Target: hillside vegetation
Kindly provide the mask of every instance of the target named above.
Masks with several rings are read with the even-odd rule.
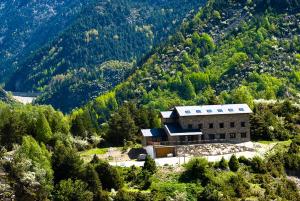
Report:
[[[18,64],[17,70],[7,82],[5,88],[11,91],[43,91],[55,76],[66,77],[72,76],[75,70],[82,68],[89,70],[94,71],[96,67],[109,60],[117,60],[129,62],[140,60],[142,56],[148,53],[152,47],[163,41],[178,28],[184,18],[190,16],[201,7],[205,1],[191,0],[186,0],[182,1],[176,0],[169,1],[159,0],[150,0],[142,1],[132,0],[128,1],[122,0],[109,1],[93,1],[83,7],[81,12],[77,16],[70,26],[53,40],[35,51]]]
[[[15,71],[19,64],[27,57],[34,51],[50,41],[59,34],[64,31],[66,27],[70,25],[80,11],[82,6],[86,5],[89,0],[44,0],[36,1],[32,0],[22,1],[1,0],[0,5],[0,19],[1,17],[0,26],[0,83],[2,83],[8,79],[10,74]]]
[[[243,102],[248,103],[252,108],[254,99],[283,99],[288,98],[297,102],[299,90],[300,51],[299,2],[295,1],[289,1],[285,4],[275,1],[268,4],[264,1],[209,1],[206,7],[196,14],[193,20],[183,23],[181,29],[163,46],[159,48],[137,69],[135,73],[109,93],[99,97],[87,105],[85,109],[97,114],[97,118],[101,119],[108,114],[104,113],[113,101],[122,106],[124,100],[132,100],[139,104],[158,109],[168,109],[175,105],[230,103],[238,103]]]

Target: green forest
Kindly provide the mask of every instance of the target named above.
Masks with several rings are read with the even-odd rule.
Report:
[[[59,43],[67,43],[66,47],[79,47],[78,51],[70,55],[58,54],[59,46],[52,45],[33,55],[34,61],[28,66],[20,69],[13,79],[23,77],[21,82],[11,82],[11,87],[17,83],[29,90],[37,89],[46,91],[34,104],[23,105],[13,100],[11,95],[0,89],[0,199],[15,197],[16,200],[35,201],[45,200],[64,201],[172,201],[227,201],[300,200],[299,180],[300,166],[300,104],[298,100],[300,87],[300,0],[269,1],[257,0],[208,0],[205,6],[194,13],[186,7],[183,16],[190,12],[190,17],[184,20],[172,36],[168,37],[169,32],[160,33],[155,43],[148,44],[137,38],[138,44],[144,43],[137,52],[127,48],[127,42],[116,47],[121,55],[118,59],[108,53],[107,60],[98,60],[101,53],[95,44],[86,49],[76,45],[77,36],[62,38]],[[124,153],[128,150],[138,150],[142,148],[140,128],[161,128],[160,111],[182,105],[225,104],[228,103],[247,103],[253,111],[250,118],[251,128],[251,140],[261,146],[275,144],[263,157],[257,156],[250,159],[242,156],[232,155],[228,160],[222,157],[220,161],[210,162],[205,157],[194,157],[184,165],[172,166],[168,165],[160,166],[148,155],[142,167],[126,167],[114,165],[114,158],[110,155],[107,160],[100,157],[114,148]],[[87,10],[87,19],[94,20],[107,20],[118,19],[121,27],[124,13],[129,12],[121,1],[121,9],[117,4],[105,4],[109,8],[95,7],[94,12]],[[79,62],[72,66],[62,65],[60,69],[49,65],[52,61],[58,62],[65,57]],[[92,43],[98,40],[97,29],[90,30],[83,42]],[[111,18],[101,17],[101,12],[107,12]],[[50,53],[52,60],[44,56],[44,51]],[[100,17],[91,19],[95,11]],[[149,48],[149,53],[142,52],[143,48]],[[41,105],[49,101],[53,106]],[[167,21],[159,25],[163,26],[171,22]],[[109,52],[109,46],[102,47]],[[76,32],[70,28],[69,34]],[[124,31],[124,35],[132,32]],[[88,152],[91,157],[85,157]],[[178,8],[184,7],[179,3]]]
[[[157,111],[149,108],[139,107],[132,103],[128,103],[119,108],[111,117],[105,126],[99,131],[93,129],[93,122],[88,114],[82,115],[74,114],[66,116],[49,106],[37,106],[0,103],[0,142],[1,146],[0,159],[4,171],[8,173],[7,184],[0,187],[0,197],[14,195],[17,200],[112,200],[130,201],[135,200],[208,200],[213,201],[222,200],[271,200],[275,199],[296,201],[300,199],[300,192],[295,183],[286,176],[288,175],[298,175],[300,171],[300,140],[299,133],[300,109],[288,101],[280,103],[262,103],[254,105],[254,113],[251,118],[251,131],[253,140],[289,140],[277,146],[263,158],[257,157],[250,159],[233,155],[228,161],[223,158],[217,162],[209,162],[203,158],[193,158],[187,164],[177,167],[167,165],[162,167],[157,166],[152,158],[147,157],[143,167],[116,167],[95,155],[91,160],[84,160],[78,152],[96,147],[119,146],[129,147],[140,142],[139,128],[160,127]],[[90,125],[85,129],[83,125]]]
[[[102,77],[95,77],[95,71],[98,71],[99,66],[104,65],[106,61],[117,60],[124,62],[134,63],[141,60],[143,56],[148,54],[152,48],[167,39],[180,25],[183,19],[190,19],[197,10],[203,5],[204,1],[194,0],[174,0],[170,1],[158,0],[152,0],[140,1],[134,0],[96,1],[92,0],[88,5],[84,6],[81,12],[65,30],[51,41],[21,60],[16,67],[18,69],[9,78],[5,85],[5,89],[9,91],[26,92],[37,91],[46,92],[39,102],[45,104],[53,104],[55,99],[59,96],[68,94],[71,98],[67,101],[72,102],[72,97],[79,93],[81,88],[91,93],[88,95],[97,96],[109,90],[116,85],[115,81],[105,80],[97,86],[93,83],[98,81]],[[68,112],[75,107],[84,105],[88,100],[84,97],[81,100],[79,95],[73,105],[62,103],[55,105],[60,110]],[[80,82],[90,81],[92,83],[85,83],[86,86],[77,87],[73,80]],[[58,76],[61,80],[59,84],[55,84]],[[87,74],[91,74],[93,78],[86,78]],[[120,75],[118,79],[122,80],[124,78]],[[114,80],[114,75],[109,78]],[[85,69],[83,73],[81,69]]]

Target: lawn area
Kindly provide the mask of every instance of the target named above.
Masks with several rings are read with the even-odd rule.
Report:
[[[265,145],[269,145],[275,143],[282,145],[289,145],[291,142],[291,140],[286,140],[288,141],[258,141],[258,143],[265,144]]]
[[[108,148],[94,148],[96,149],[92,149],[80,152],[81,157],[82,156],[86,156],[95,155],[95,154],[100,155],[104,154],[108,152]]]

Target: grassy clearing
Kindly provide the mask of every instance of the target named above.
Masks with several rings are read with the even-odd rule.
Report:
[[[97,154],[95,155],[100,155],[104,154],[108,152],[108,148],[94,148],[96,149],[92,149],[81,152],[80,153],[81,156],[88,156],[93,155]]]

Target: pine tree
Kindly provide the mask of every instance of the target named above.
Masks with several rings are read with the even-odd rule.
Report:
[[[138,129],[136,126],[134,121],[128,108],[126,107],[122,107],[117,113],[113,114],[110,120],[109,121],[109,130],[107,134],[108,140],[113,143],[118,144],[123,144],[125,139],[127,141],[133,141],[136,136]]]
[[[42,113],[39,114],[36,125],[36,139],[41,142],[48,143],[52,136],[52,132],[48,122],[44,114]]]
[[[239,162],[236,156],[234,155],[232,155],[229,161],[229,167],[231,171],[236,172],[239,168]]]
[[[147,154],[144,165],[142,170],[144,171],[148,171],[149,173],[154,174],[156,171],[156,164],[154,160],[148,155]]]

